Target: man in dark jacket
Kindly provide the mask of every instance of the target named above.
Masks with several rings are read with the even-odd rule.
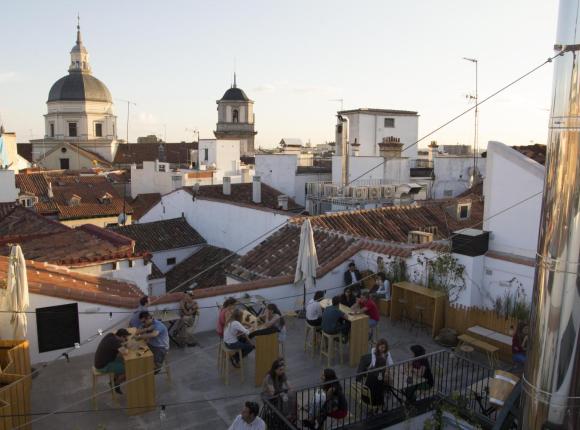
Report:
[[[344,274],[344,282],[345,286],[351,286],[354,293],[356,297],[360,297],[360,290],[362,285],[361,283],[362,277],[359,271],[358,271],[354,262],[350,262],[348,266],[348,270]]]

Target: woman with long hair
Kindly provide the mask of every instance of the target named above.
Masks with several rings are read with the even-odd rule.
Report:
[[[427,358],[425,357],[426,351],[424,347],[420,345],[412,345],[410,349],[416,359],[412,361],[410,369],[411,375],[407,378],[412,381],[418,378],[419,382],[410,385],[403,390],[408,403],[414,404],[416,391],[432,388],[434,384],[434,380],[430,364]]]
[[[375,406],[381,406],[384,402],[384,392],[387,386],[387,367],[394,364],[389,348],[387,340],[383,338],[378,340],[375,348],[372,348],[371,353],[361,357],[357,371],[360,375],[356,378],[369,388],[372,399],[366,399],[366,402]]]
[[[243,312],[239,309],[235,309],[231,314],[229,319],[225,327],[223,339],[225,346],[230,349],[240,349],[242,353],[243,358],[255,349],[249,338],[250,332],[241,323]],[[239,367],[239,359],[240,361],[239,353],[231,357],[231,362],[234,367]]]
[[[303,426],[310,429],[323,428],[325,421],[329,416],[336,419],[342,419],[348,415],[348,403],[343,391],[342,386],[338,380],[336,373],[333,369],[327,368],[323,370],[321,377],[322,388],[325,393],[325,402],[315,416],[309,419],[303,420]]]

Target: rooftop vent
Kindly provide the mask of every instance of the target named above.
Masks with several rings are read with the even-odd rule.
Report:
[[[278,198],[278,207],[279,209],[287,211],[288,210],[288,206],[289,198],[287,195],[278,195],[277,200]]]
[[[231,177],[228,176],[224,176],[223,179],[223,194],[226,195],[231,195]]]
[[[408,234],[408,243],[411,244],[420,244],[431,243],[433,240],[433,233],[429,232],[419,231],[410,231]]]

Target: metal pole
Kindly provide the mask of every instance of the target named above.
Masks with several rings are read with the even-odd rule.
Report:
[[[127,112],[126,131],[126,142],[128,145],[129,141],[129,127],[130,109],[130,103],[131,102],[127,101]]]
[[[580,234],[580,77],[580,0],[560,0],[560,6],[555,51],[564,53],[553,61],[554,73],[542,210],[541,216],[530,326],[528,355],[523,381],[523,407],[521,428],[533,430],[546,429],[580,429],[580,285],[579,276]]]
[[[475,59],[475,102],[476,104],[475,109],[474,139],[474,173],[473,171],[474,179],[475,184],[475,179],[477,164],[478,139],[478,61],[479,60]]]

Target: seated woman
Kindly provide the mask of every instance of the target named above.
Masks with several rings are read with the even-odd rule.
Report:
[[[240,309],[235,309],[232,313],[228,322],[224,330],[224,335],[223,340],[226,347],[230,349],[242,349],[242,357],[246,356],[256,348],[251,342],[248,336],[251,333],[241,324],[242,312]],[[239,367],[239,362],[240,360],[239,353],[231,357],[231,362],[234,367]]]
[[[357,380],[364,381],[364,385],[368,387],[371,395],[371,399],[362,399],[373,406],[382,406],[384,402],[384,393],[387,386],[387,371],[386,367],[394,364],[386,339],[378,339],[376,347],[371,349],[371,353],[362,356],[356,373],[363,373],[357,377]],[[375,372],[371,370],[376,369]]]
[[[266,375],[263,381],[261,394],[262,400],[268,400],[278,407],[278,410],[284,414],[290,421],[294,421],[296,416],[295,406],[296,404],[295,397],[290,395],[290,389],[285,372],[285,363],[284,359],[278,359],[273,362],[270,370]]]
[[[341,296],[340,300],[340,304],[341,304],[350,308],[351,307],[355,304],[357,300],[355,296],[351,287],[350,286],[345,288],[343,293]]]
[[[306,307],[306,322],[311,326],[316,327],[320,327],[322,320],[322,315],[323,311],[320,303],[324,298],[325,291],[316,291],[315,295],[310,301]]]
[[[279,340],[281,341],[285,341],[286,331],[286,326],[285,321],[280,311],[276,305],[271,303],[266,306],[266,309],[262,317],[264,322],[259,329],[253,332],[248,336],[251,338],[257,336],[270,334],[275,333],[279,333]],[[281,337],[284,339],[280,340],[280,338]]]
[[[413,353],[415,357],[421,357],[412,362],[410,370],[411,374],[408,378],[408,380],[411,384],[404,389],[404,393],[408,403],[413,404],[416,399],[415,395],[417,390],[428,389],[434,386],[434,380],[428,359],[424,357],[426,350],[420,345],[413,345],[409,348]],[[417,379],[422,380],[421,382],[413,384],[411,383]]]
[[[523,322],[519,322],[517,328],[512,339],[512,359],[516,367],[522,367],[525,363],[527,358],[527,354],[528,334],[529,328],[527,324]]]
[[[376,289],[373,290],[373,292],[377,298],[385,299],[389,301],[391,300],[391,290],[389,281],[383,272],[378,273],[375,281]]]
[[[340,383],[337,379],[337,375],[333,369],[326,368],[321,375],[322,387],[325,393],[325,399],[324,403],[316,415],[309,419],[303,420],[303,426],[307,428],[315,429],[324,427],[324,423],[328,416],[337,419],[345,418],[348,414],[348,404]]]

